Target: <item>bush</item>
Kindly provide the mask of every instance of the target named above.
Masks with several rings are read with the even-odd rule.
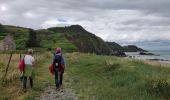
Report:
[[[145,87],[146,85],[147,91],[148,93],[156,95],[160,95],[159,96],[164,98],[170,100],[170,83],[167,83],[169,82],[165,79],[156,79],[152,80],[149,80],[147,81]]]
[[[120,63],[116,63],[111,60],[106,60],[104,65],[107,65],[105,67],[105,71],[111,71],[116,69],[120,67],[121,66]]]

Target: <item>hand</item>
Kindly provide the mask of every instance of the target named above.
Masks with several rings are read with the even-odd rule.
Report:
[[[62,69],[66,68],[65,67],[65,64],[62,64]]]
[[[64,73],[64,69],[62,67],[61,72],[62,73]]]

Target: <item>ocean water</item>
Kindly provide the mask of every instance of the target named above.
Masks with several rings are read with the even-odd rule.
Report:
[[[160,59],[163,60],[161,59],[166,60],[161,62],[165,62],[170,63],[170,51],[167,51],[163,50],[165,51],[162,50],[158,51],[160,50],[156,50],[154,51],[149,51],[149,53],[152,53],[156,55],[139,55],[139,52],[125,52],[127,56],[131,56],[132,58],[145,60],[156,59]]]
[[[160,55],[160,57],[164,58],[165,59],[170,60],[170,50],[168,50],[164,51],[166,50],[162,51],[164,50],[160,51],[156,50],[158,51],[150,51],[155,54]]]

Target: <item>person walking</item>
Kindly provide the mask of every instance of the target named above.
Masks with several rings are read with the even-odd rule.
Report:
[[[58,89],[62,84],[63,79],[63,75],[65,67],[65,62],[63,53],[60,51],[62,51],[61,48],[56,48],[54,55],[53,61],[53,65],[54,69],[55,79],[56,89]]]
[[[35,58],[33,56],[33,50],[32,49],[28,49],[28,53],[26,54],[24,58],[25,66],[23,74],[23,90],[25,94],[27,90],[27,81],[28,77],[30,81],[30,85],[31,91],[33,89],[33,85],[34,71],[32,70],[34,70],[33,66],[35,62]]]

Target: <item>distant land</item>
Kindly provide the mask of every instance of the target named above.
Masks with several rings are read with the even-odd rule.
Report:
[[[8,25],[4,25],[0,24],[0,40],[2,40],[5,36],[9,35],[13,36],[17,46],[17,50],[22,50],[29,47],[33,47],[51,50],[57,47],[60,47],[67,52],[73,52],[77,51],[87,53],[95,53],[101,55],[115,55],[120,56],[124,55],[124,52],[135,52],[139,51],[145,52],[146,50],[141,49],[134,45],[122,46],[115,42],[107,42],[102,39],[99,37],[85,30],[82,26],[78,25],[73,25],[65,27],[52,27],[47,29],[43,29],[35,30],[28,28],[14,26]],[[39,45],[35,46],[27,45],[28,40],[32,42],[33,38],[36,38],[36,40],[34,39],[34,41],[38,42]],[[29,35],[32,34],[31,36]]]

